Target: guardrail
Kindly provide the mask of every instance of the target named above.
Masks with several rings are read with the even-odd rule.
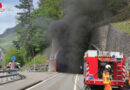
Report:
[[[18,71],[19,70],[0,70],[0,84],[4,84],[15,81],[20,80],[26,78],[24,76],[19,74]]]

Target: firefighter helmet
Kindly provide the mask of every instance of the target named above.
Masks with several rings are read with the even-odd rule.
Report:
[[[111,69],[111,66],[107,64],[105,67],[107,69]]]

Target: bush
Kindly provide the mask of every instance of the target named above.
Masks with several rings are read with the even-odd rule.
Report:
[[[5,66],[10,62],[12,62],[11,59],[12,56],[15,56],[16,58],[16,62],[20,63],[20,64],[22,67],[25,63],[23,56],[23,54],[22,50],[18,50],[14,48],[10,48],[12,49],[9,49],[5,56],[4,60],[2,65]]]
[[[39,54],[32,59],[31,62],[28,62],[26,63],[26,66],[31,66],[34,65],[34,63],[37,65],[44,64],[46,63],[46,56],[45,55]],[[34,60],[34,59],[36,59]],[[34,62],[35,61],[35,62]]]

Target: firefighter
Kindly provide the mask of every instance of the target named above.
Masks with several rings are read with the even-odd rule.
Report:
[[[103,72],[103,82],[105,86],[105,90],[112,90],[111,82],[110,75],[111,66],[110,65],[106,65],[105,68],[105,70]]]
[[[127,74],[126,72],[126,76],[128,79],[126,82],[126,87],[127,85],[129,89],[130,87],[130,70]]]
[[[128,77],[128,82],[130,88],[130,72],[129,70]]]

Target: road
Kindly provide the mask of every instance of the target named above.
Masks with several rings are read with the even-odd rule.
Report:
[[[83,80],[82,75],[67,74],[59,73],[61,74],[57,74],[45,80],[44,80],[40,83],[28,89],[25,90],[83,90]]]
[[[24,80],[14,82],[6,85],[0,86],[0,90],[21,90],[26,87],[29,87],[25,89],[23,90],[84,90],[83,87],[83,76],[78,74],[72,74],[56,73],[38,73],[40,74],[34,73],[26,73],[27,78]],[[34,83],[38,81],[42,81],[34,85],[32,85]],[[32,86],[30,86],[31,84]]]

